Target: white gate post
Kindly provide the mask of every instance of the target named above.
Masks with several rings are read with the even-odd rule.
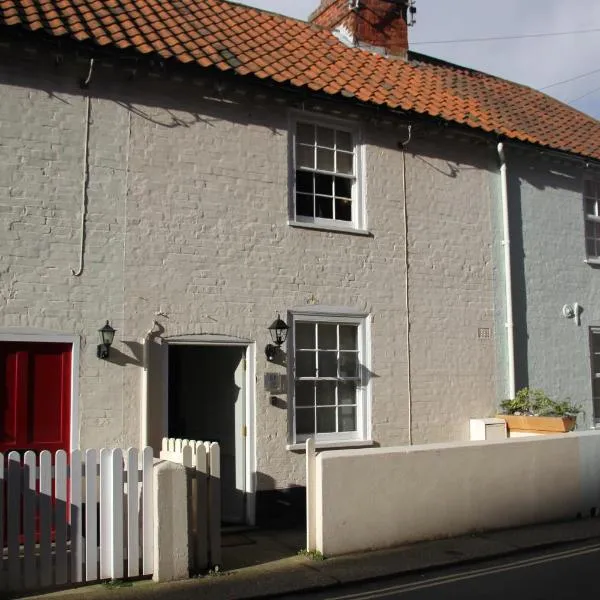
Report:
[[[313,438],[306,440],[306,499],[307,521],[307,550],[312,551],[316,550],[316,509],[315,505],[316,495],[316,478],[315,480],[316,461],[315,444]]]
[[[169,461],[165,461],[156,464],[154,468],[154,558],[153,581],[161,582],[185,579],[189,576],[189,547],[188,524],[187,495],[187,476],[186,467]]]

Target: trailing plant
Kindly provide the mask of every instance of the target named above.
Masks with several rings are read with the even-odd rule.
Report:
[[[508,399],[501,402],[500,406],[502,414],[532,416],[567,417],[575,417],[582,412],[581,406],[573,404],[569,400],[559,401],[551,400],[542,389],[524,388],[518,391],[514,399]]]

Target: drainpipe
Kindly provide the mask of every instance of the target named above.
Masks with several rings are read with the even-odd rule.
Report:
[[[497,148],[500,161],[501,190],[502,200],[503,224],[503,240],[502,244],[504,249],[505,282],[506,302],[506,321],[508,360],[508,386],[509,398],[515,398],[515,359],[514,336],[513,305],[512,282],[511,256],[510,245],[509,211],[508,192],[508,176],[504,143],[500,142]]]

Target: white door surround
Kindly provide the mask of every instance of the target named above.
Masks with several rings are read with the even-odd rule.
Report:
[[[231,347],[245,349],[245,396],[244,401],[245,433],[245,442],[244,491],[246,498],[246,521],[248,525],[255,525],[256,457],[255,401],[256,395],[256,371],[255,367],[256,353],[256,344],[250,340],[214,335],[188,335],[162,338],[162,343],[167,344],[167,351],[169,346],[186,346]],[[165,379],[163,405],[163,417],[164,436],[168,435],[169,427],[168,418],[169,382],[168,365],[168,350],[164,355],[165,363],[163,371]]]

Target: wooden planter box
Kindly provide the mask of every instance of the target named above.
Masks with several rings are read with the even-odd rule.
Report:
[[[576,421],[576,417],[546,417],[506,415],[497,415],[497,417],[505,420],[509,431],[518,432],[530,432],[544,434],[552,434],[569,432],[575,429]]]

